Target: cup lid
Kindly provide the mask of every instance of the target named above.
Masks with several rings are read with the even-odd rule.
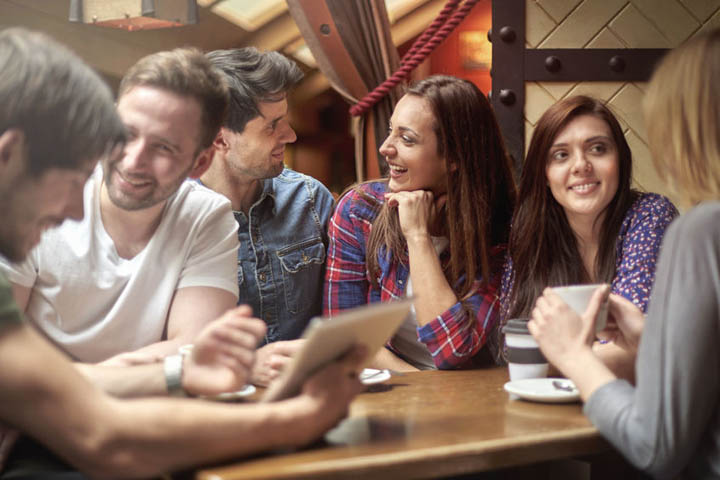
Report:
[[[502,333],[507,334],[529,334],[529,329],[528,331],[527,324],[530,318],[509,319],[502,329]]]

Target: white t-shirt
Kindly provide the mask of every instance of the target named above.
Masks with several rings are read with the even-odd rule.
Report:
[[[391,344],[403,357],[410,364],[421,370],[430,370],[437,369],[432,356],[428,350],[426,345],[419,340],[417,331],[419,327],[417,321],[417,315],[413,302],[410,312],[391,339]],[[431,237],[432,242],[438,256],[448,247],[449,241],[447,237]],[[413,293],[411,281],[409,277],[406,284],[406,296],[410,297]]]
[[[100,212],[100,188],[102,180],[102,170],[99,165],[84,187],[84,218],[80,222],[68,220],[59,227],[45,232],[40,243],[22,264],[10,264],[0,258],[0,268],[12,282],[32,288],[25,316],[54,342],[76,359],[85,362],[98,362],[120,353],[134,350],[162,340],[169,310],[175,291],[185,287],[214,287],[229,291],[237,297],[237,225],[232,214],[230,202],[224,197],[194,182],[186,181],[167,201],[160,224],[146,247],[132,259],[120,258],[112,240],[104,228]]]

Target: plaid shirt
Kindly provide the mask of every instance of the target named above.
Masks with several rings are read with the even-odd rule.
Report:
[[[408,266],[390,261],[383,254],[378,255],[380,271],[378,282],[379,288],[373,288],[366,265],[366,244],[374,220],[378,214],[377,207],[371,205],[353,189],[341,199],[330,221],[328,233],[329,239],[324,292],[324,314],[331,316],[337,312],[369,303],[388,301],[404,296],[409,276]],[[474,357],[486,343],[494,330],[499,318],[499,301],[498,297],[505,246],[499,246],[492,249],[493,271],[492,280],[483,286],[480,275],[476,278],[473,295],[462,303],[458,302],[427,324],[418,328],[418,339],[426,345],[438,369],[449,369],[461,367]],[[361,190],[382,202],[387,186],[383,181],[361,185]],[[447,265],[451,257],[447,248],[439,257],[443,266]],[[391,338],[388,347],[393,351]]]

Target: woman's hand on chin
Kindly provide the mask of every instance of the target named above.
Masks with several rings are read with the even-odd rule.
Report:
[[[430,227],[435,224],[435,220],[439,209],[435,197],[431,191],[421,190],[405,191],[384,194],[390,208],[397,208],[401,229],[404,236],[408,240],[419,237],[424,238],[429,237]]]

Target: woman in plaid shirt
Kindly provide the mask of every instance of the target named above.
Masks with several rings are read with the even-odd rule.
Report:
[[[373,366],[403,370],[440,368],[449,369],[474,364],[482,347],[491,339],[498,320],[498,295],[503,259],[516,193],[510,162],[493,112],[485,96],[471,82],[448,76],[432,76],[412,87],[396,106],[391,119],[388,136],[379,150],[389,165],[389,178],[356,186],[342,197],[330,222],[324,301],[325,315],[372,302],[387,301],[412,294],[415,298],[411,315],[375,359]],[[484,358],[492,358],[492,351]]]

